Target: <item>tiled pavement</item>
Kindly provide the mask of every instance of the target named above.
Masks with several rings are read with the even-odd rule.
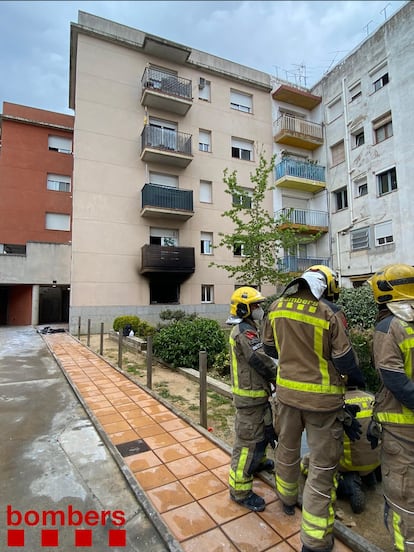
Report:
[[[67,333],[45,334],[45,340],[101,435],[117,457],[118,464],[142,501],[146,503],[161,531],[170,536],[170,549],[188,552],[220,551],[225,552],[297,552],[301,550],[300,535],[300,510],[292,517],[284,515],[273,488],[261,479],[254,479],[254,491],[266,499],[266,510],[260,514],[251,512],[230,501],[227,484],[230,454],[204,433],[186,421],[95,353]],[[336,538],[334,552],[351,552],[350,548]]]

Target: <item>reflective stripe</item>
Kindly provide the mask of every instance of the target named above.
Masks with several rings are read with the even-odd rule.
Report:
[[[275,326],[277,318],[286,318],[305,323],[314,327],[314,344],[313,349],[319,361],[319,368],[321,383],[305,383],[286,379],[281,377],[282,365],[278,367],[276,384],[294,390],[312,393],[335,394],[343,394],[345,390],[344,386],[331,385],[331,382],[328,367],[328,362],[323,356],[323,334],[324,330],[328,330],[330,326],[329,321],[318,318],[299,312],[280,309],[269,313],[269,319],[272,325],[273,333],[275,337],[277,334]],[[293,308],[293,303],[288,302],[287,306],[291,305]],[[278,351],[280,350],[277,342],[275,341]],[[278,307],[283,305],[280,302]]]
[[[386,422],[395,424],[408,425],[414,425],[414,412],[407,408],[403,406],[403,412],[401,413],[379,412],[375,414],[375,419],[380,422]]]
[[[253,476],[245,477],[244,472],[249,452],[249,448],[243,447],[241,451],[236,471],[230,469],[229,474],[229,486],[236,491],[247,491],[251,490],[253,482]]]
[[[287,482],[282,479],[276,474],[276,489],[281,496],[290,497],[296,497],[298,493],[298,482],[295,482],[291,483]]]
[[[265,389],[252,390],[240,388],[239,386],[238,373],[237,367],[238,367],[236,354],[235,353],[235,342],[234,338],[230,336],[229,340],[231,352],[232,360],[231,364],[232,370],[232,393],[238,396],[256,398],[267,397],[268,395]]]
[[[411,338],[406,339],[399,344],[399,347],[403,354],[404,358],[404,370],[408,378],[411,380],[413,379],[412,358],[412,351],[414,348],[414,337],[409,337]],[[409,330],[405,327],[405,331]]]
[[[345,387],[341,386],[327,385],[304,383],[299,382],[285,379],[280,377],[280,365],[279,368],[276,381],[277,384],[290,389],[306,392],[312,393],[335,394],[343,394],[345,391]]]
[[[333,529],[334,519],[334,513],[333,509],[330,504],[329,511],[330,513],[329,518],[325,518],[314,515],[307,511],[302,508],[302,529],[309,537],[320,541],[324,539],[327,535],[331,533]]]
[[[404,538],[401,532],[400,526],[401,524],[401,517],[395,511],[391,510],[392,514],[392,519],[393,537],[395,550],[399,552],[403,552],[406,550],[405,545]]]

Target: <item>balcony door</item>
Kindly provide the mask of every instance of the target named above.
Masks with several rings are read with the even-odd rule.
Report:
[[[177,230],[162,228],[158,228],[150,227],[150,245],[156,245],[176,247],[178,246],[178,232]]]
[[[152,144],[156,147],[159,147],[174,151],[178,150],[177,149],[177,124],[172,122],[167,121],[150,117],[149,124],[150,124]]]
[[[150,184],[153,184],[173,188],[178,188],[178,176],[168,174],[158,173],[151,171],[149,172],[150,179]]]

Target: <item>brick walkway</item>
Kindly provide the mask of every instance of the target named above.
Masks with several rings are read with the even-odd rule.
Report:
[[[261,513],[251,512],[230,501],[227,483],[230,455],[205,433],[185,420],[88,348],[67,333],[45,334],[45,340],[101,435],[117,457],[118,464],[143,500],[147,500],[160,527],[172,536],[169,548],[186,552],[228,552],[300,552],[300,509],[292,517],[284,515],[273,488],[261,479],[254,479],[254,491],[266,499],[266,510]],[[350,548],[337,539],[333,552],[351,552]]]

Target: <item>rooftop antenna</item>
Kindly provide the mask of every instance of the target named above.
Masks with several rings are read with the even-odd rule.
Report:
[[[292,64],[298,69],[298,73],[299,85],[302,86],[306,87],[307,85],[306,67],[304,63],[299,64]],[[296,73],[295,76],[296,78]]]
[[[368,37],[369,34],[369,25],[375,21],[371,20],[370,20],[364,28],[365,30],[366,28],[366,33]]]
[[[380,11],[380,13],[384,13],[384,20],[388,19],[387,18],[386,12],[387,8],[388,7],[392,5],[390,3],[386,3],[388,4],[383,8],[384,9]]]

